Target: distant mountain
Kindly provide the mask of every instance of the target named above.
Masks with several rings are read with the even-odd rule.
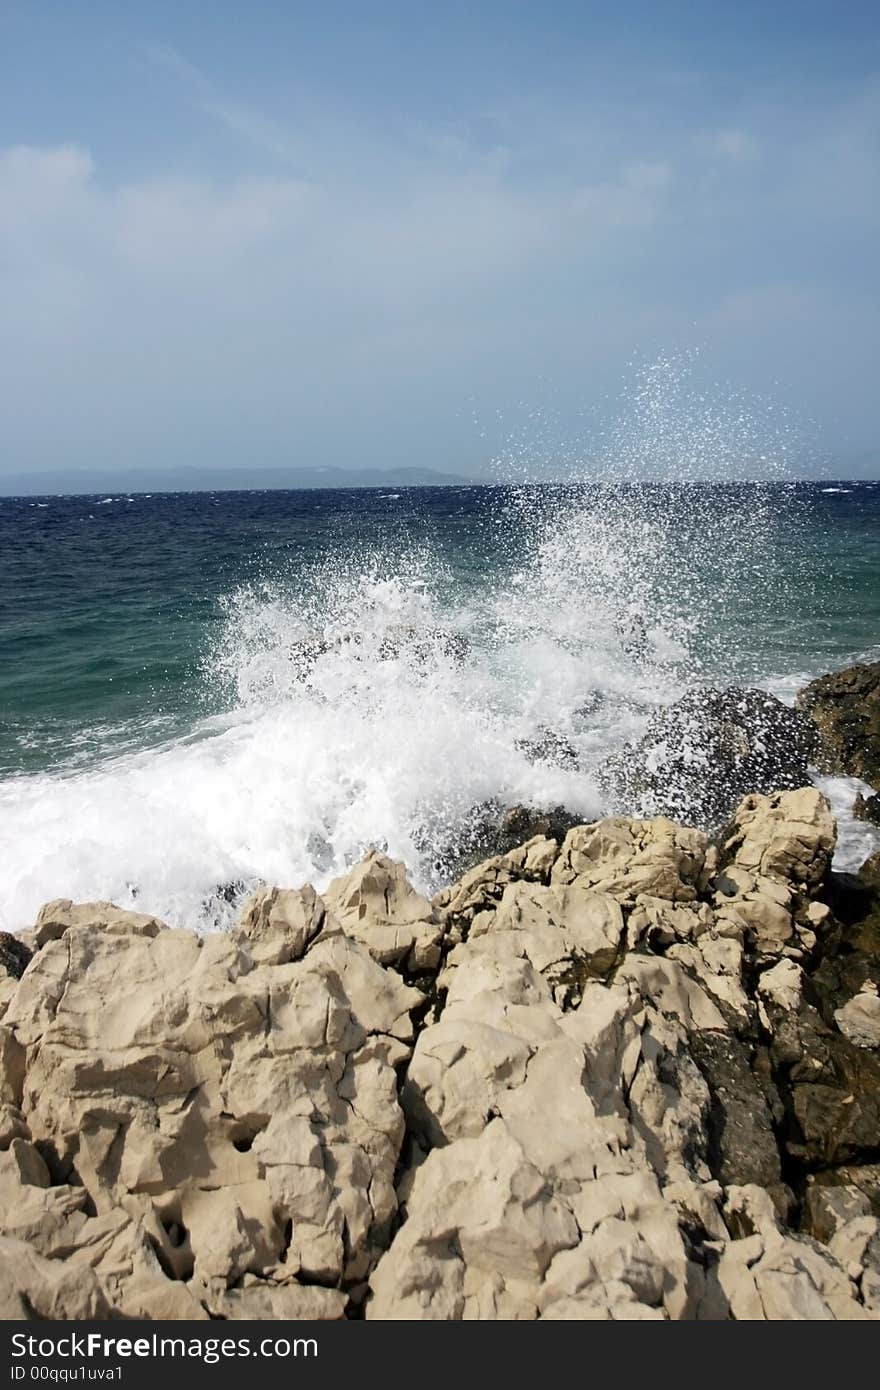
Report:
[[[499,480],[489,477],[471,477],[419,467],[349,469],[334,467],[227,469],[183,467],[175,469],[132,469],[116,472],[99,470],[43,471],[24,474],[0,475],[0,496],[91,495],[115,495],[123,493],[154,493],[355,488],[435,487],[491,485]],[[880,454],[867,451],[827,458],[820,473],[813,468],[791,473],[792,479],[818,483],[839,480],[861,481],[880,478]],[[567,476],[564,469],[555,477],[534,478],[535,483],[567,485],[590,476],[588,468],[577,477]],[[594,481],[604,481],[600,469]],[[760,467],[752,476],[761,477]],[[704,480],[721,483],[722,478]]]
[[[140,469],[115,472],[85,470],[71,471],[48,471],[0,476],[0,496],[83,495],[146,492],[200,492],[277,489],[286,490],[333,488],[453,486],[470,485],[480,480],[419,467],[357,470],[330,467],[250,469],[204,469],[183,467],[176,469]]]

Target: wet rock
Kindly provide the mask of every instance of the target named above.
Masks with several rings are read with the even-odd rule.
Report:
[[[856,797],[852,807],[853,818],[880,826],[880,794],[875,793],[866,797],[860,792]]]
[[[859,870],[858,876],[863,885],[873,890],[880,890],[880,849],[867,858]]]
[[[876,1217],[880,1217],[880,1163],[846,1164],[809,1175],[808,1184],[812,1186],[843,1186],[854,1190],[867,1200],[872,1214]]]
[[[32,957],[33,953],[18,937],[6,932],[0,932],[0,969],[8,976],[16,980],[20,979]]]
[[[797,697],[797,704],[815,723],[821,735],[822,765],[826,771],[860,778],[876,789],[880,786],[880,662],[856,665],[824,676],[810,683]]]
[[[308,681],[320,659],[329,655],[342,655],[358,661],[389,661],[403,659],[414,668],[432,669],[439,661],[448,661],[459,667],[466,661],[470,648],[469,639],[465,634],[438,627],[419,628],[408,624],[400,624],[379,635],[355,631],[325,635],[317,633],[302,638],[290,648],[289,657],[297,680]]]
[[[567,833],[577,825],[583,823],[583,819],[561,806],[544,809],[517,804],[504,809],[498,829],[498,838],[491,853],[500,854],[509,852],[528,840],[539,837],[556,840],[557,844],[561,845]]]
[[[817,734],[810,720],[764,691],[732,687],[724,690],[709,687],[691,691],[671,706],[652,715],[643,738],[611,755],[600,771],[600,781],[616,804],[642,814],[671,816],[711,830],[727,818],[744,795],[802,787],[809,782],[809,769],[815,754]]]
[[[880,1000],[876,985],[872,982],[866,982],[858,993],[834,1013],[835,1022],[842,1033],[849,1041],[861,1048],[880,1048]]]
[[[842,1035],[834,1025],[828,1025],[814,1006],[804,1003],[797,1012],[767,1009],[773,1036],[768,1048],[778,1088],[786,1105],[787,1116],[784,1140],[789,1157],[813,1170],[871,1160],[876,1153],[880,1134],[880,1055],[858,1047]]]
[[[563,736],[551,729],[541,728],[534,739],[521,738],[516,740],[516,747],[531,763],[544,763],[561,768],[576,769],[579,765],[579,755],[573,745]]]
[[[880,894],[862,875],[830,875],[823,894],[831,910],[831,915],[821,932],[818,956],[810,971],[810,985],[814,999],[826,1022],[832,1025],[835,1013],[868,986],[880,986]]]
[[[782,1114],[781,1102],[769,1077],[761,1077],[754,1064],[750,1046],[729,1033],[697,1031],[690,1037],[693,1056],[709,1087],[712,1102],[708,1120],[710,1166],[714,1175],[724,1186],[756,1184],[777,1193],[782,1183],[782,1167],[774,1126],[774,1109],[778,1121]]]
[[[528,840],[538,836],[554,840],[561,844],[569,830],[583,822],[583,817],[570,812],[563,805],[547,808],[518,804],[506,806],[495,799],[475,807],[463,828],[458,828],[454,839],[436,855],[437,869],[442,868],[444,881],[451,881],[485,860],[514,851]]]
[[[837,1232],[850,1221],[863,1216],[871,1216],[871,1203],[868,1197],[855,1185],[811,1182],[808,1186],[804,1198],[803,1229],[817,1239],[827,1244]]]

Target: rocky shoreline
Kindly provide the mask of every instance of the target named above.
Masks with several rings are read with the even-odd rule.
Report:
[[[266,888],[251,896],[233,930],[201,936],[107,904],[47,903],[31,931],[0,940],[0,1312],[3,1318],[304,1319],[880,1319],[880,863],[875,855],[856,879],[831,872],[836,827],[825,797],[807,786],[746,795],[716,834],[662,817],[612,818],[535,836],[480,863],[429,901],[408,884],[404,867],[375,850],[326,890]],[[852,720],[836,756],[852,765]]]

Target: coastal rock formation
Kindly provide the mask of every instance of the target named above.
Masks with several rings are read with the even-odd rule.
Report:
[[[684,817],[705,829],[714,829],[730,815],[741,798],[750,793],[768,793],[782,789],[795,789],[807,784],[816,749],[817,730],[810,720],[765,691],[733,687],[722,690],[709,687],[691,690],[675,703],[654,713],[642,738],[614,753],[604,764],[599,776],[613,802],[639,808],[645,813]]]
[[[433,865],[438,881],[447,883],[461,876],[484,860],[509,853],[530,839],[536,837],[554,839],[560,844],[567,832],[583,820],[561,805],[542,807],[519,803],[508,805],[497,799],[489,799],[472,807],[464,827],[459,823],[449,827],[448,834],[438,836],[435,825],[427,836],[415,836],[420,848],[433,851]]]
[[[535,738],[523,738],[516,740],[516,746],[530,762],[571,769],[579,766],[578,753],[570,741],[553,729],[540,727]]]
[[[823,676],[807,685],[797,697],[797,704],[815,723],[820,732],[823,765],[827,771],[861,778],[876,790],[880,790],[880,662],[857,665]]]
[[[413,1034],[412,1011],[423,998],[343,932],[327,930],[325,907],[311,890],[258,895],[235,932],[202,937],[102,905],[53,904],[42,912],[38,932],[50,920],[54,929],[21,981],[3,1019],[4,1092],[12,1136],[2,1167],[4,1235],[30,1244],[42,1259],[65,1259],[94,1271],[112,1307],[129,1317],[333,1316],[347,1303],[338,1286],[361,1282],[386,1244],[397,1206],[393,1179],[404,1133],[395,1070],[409,1055]]]
[[[374,850],[319,896],[312,888],[259,890],[232,931],[202,937],[105,904],[49,903],[31,933],[34,956],[0,991],[0,1307],[4,1317],[575,1319],[880,1318],[880,1070],[870,921],[878,903],[870,883],[836,885],[828,874],[835,826],[823,796],[809,788],[746,797],[717,841],[666,819],[610,819],[570,828],[561,841],[541,834],[476,866],[430,902],[408,883],[403,866]],[[845,939],[846,969],[832,959]]]
[[[880,794],[874,793],[867,797],[858,792],[852,807],[852,813],[855,819],[864,821],[880,826]]]

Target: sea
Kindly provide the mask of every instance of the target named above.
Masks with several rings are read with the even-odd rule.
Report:
[[[611,478],[560,485],[515,483],[481,486],[0,498],[0,928],[22,929],[48,899],[109,900],[200,930],[224,927],[255,884],[322,885],[375,844],[403,861],[426,892],[441,883],[486,803],[565,807],[589,820],[606,810],[595,772],[609,753],[639,735],[652,712],[700,684],[761,686],[789,702],[812,676],[880,654],[880,482],[643,482]],[[816,777],[832,797],[840,822],[839,867],[854,868],[877,844],[876,832],[849,814],[857,782]],[[534,755],[549,734],[577,752],[574,761]]]

